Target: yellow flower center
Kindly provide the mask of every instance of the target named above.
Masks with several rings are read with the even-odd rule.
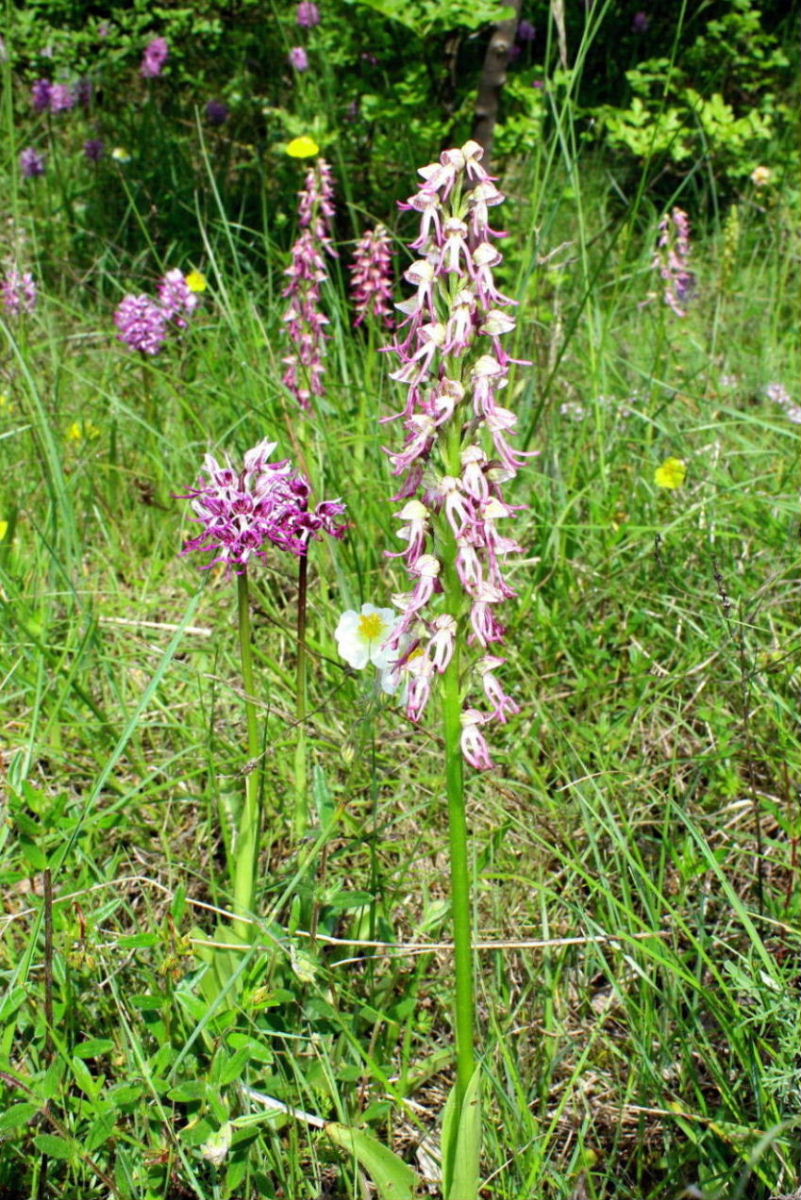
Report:
[[[362,614],[359,620],[358,631],[361,637],[368,641],[375,641],[384,633],[387,627],[384,621],[380,615],[376,613]]]

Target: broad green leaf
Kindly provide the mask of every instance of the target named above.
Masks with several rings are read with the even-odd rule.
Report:
[[[59,1136],[44,1133],[36,1136],[34,1142],[39,1151],[51,1158],[66,1160],[71,1160],[75,1158],[77,1149],[76,1145]]]
[[[449,1189],[445,1191],[445,1200],[477,1200],[480,1176],[481,1126],[480,1082],[480,1067],[477,1067],[467,1087],[456,1131],[455,1153],[452,1162],[452,1174]]]
[[[416,1173],[398,1156],[367,1133],[336,1123],[325,1125],[324,1132],[334,1144],[354,1157],[376,1186],[381,1200],[414,1200],[418,1179]]]
[[[40,1106],[29,1102],[21,1102],[11,1106],[0,1115],[0,1132],[11,1130],[26,1124],[41,1111]]]

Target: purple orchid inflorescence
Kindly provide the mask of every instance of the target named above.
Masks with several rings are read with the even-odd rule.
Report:
[[[167,321],[173,320],[180,329],[187,326],[186,316],[191,316],[199,305],[200,299],[199,295],[191,291],[182,272],[176,268],[167,272],[162,278],[159,285],[159,305]]]
[[[127,294],[117,308],[114,319],[119,331],[119,340],[134,350],[150,356],[158,354],[167,340],[170,323],[182,329],[187,327],[187,318],[194,313],[200,302],[200,296],[190,288],[185,277],[179,269],[171,269],[160,279],[158,301],[145,294]]]
[[[304,72],[309,69],[309,61],[307,52],[303,46],[295,46],[290,49],[288,56],[288,60],[291,66],[298,72]]]
[[[299,221],[301,232],[292,249],[292,262],[285,272],[290,281],[282,294],[290,303],[282,318],[296,351],[282,359],[286,369],[282,379],[303,409],[310,410],[313,397],[324,395],[323,380],[327,317],[320,309],[321,285],[328,277],[324,255],[337,256],[331,240],[331,222],[334,215],[332,170],[321,157],[307,174],[304,187],[299,194]]]
[[[95,138],[85,140],[83,148],[84,154],[87,160],[97,163],[105,156],[105,143],[103,139]]]
[[[487,708],[463,708],[461,747],[466,761],[479,770],[493,765],[482,727],[491,721],[504,722],[520,708],[503,690],[495,671],[505,660],[493,652],[506,631],[497,614],[500,603],[515,594],[504,575],[503,560],[522,549],[518,542],[500,532],[499,523],[517,510],[503,499],[501,484],[513,478],[528,456],[511,445],[518,417],[497,399],[507,384],[510,358],[500,339],[516,327],[507,310],[514,302],[496,288],[492,271],[503,259],[494,241],[504,235],[489,226],[489,211],[505,198],[481,164],[483,149],[473,140],[419,171],[424,181],[403,208],[419,213],[422,232],[410,246],[419,255],[404,274],[416,293],[397,307],[405,315],[404,336],[391,347],[402,363],[390,376],[408,387],[407,403],[401,415],[407,435],[403,450],[389,454],[394,474],[404,477],[399,491],[402,552],[413,585],[411,591],[393,599],[402,615],[386,645],[401,652],[397,668],[407,683],[407,712],[418,721],[427,705],[436,676],[444,673],[464,632],[469,646],[478,648],[467,691],[479,684]],[[437,613],[433,607],[437,594],[446,602]]]
[[[156,37],[149,42],[145,50],[140,67],[140,74],[145,78],[154,78],[160,76],[169,56],[169,45],[167,39],[163,37]]]
[[[230,108],[225,102],[215,99],[211,99],[206,105],[206,115],[207,119],[211,125],[217,127],[223,125],[228,119],[230,115]]]
[[[25,178],[33,178],[44,175],[46,168],[46,164],[45,157],[32,147],[27,147],[20,152],[20,166],[22,173]]]
[[[320,11],[318,5],[311,0],[300,0],[296,13],[297,24],[304,28],[312,28],[320,24],[321,18]]]
[[[653,263],[654,269],[658,269],[665,284],[663,293],[665,302],[678,317],[686,317],[686,310],[683,306],[693,295],[696,279],[688,264],[691,250],[689,217],[680,207],[674,207],[669,215],[665,214],[659,224],[659,237]]]
[[[381,321],[387,328],[392,328],[393,273],[390,235],[384,226],[380,224],[365,233],[356,246],[353,262],[350,267],[351,275],[351,289],[356,312],[355,326],[359,326],[369,315]]]
[[[29,314],[34,311],[37,303],[37,286],[31,272],[20,272],[16,266],[10,266],[7,271],[0,288],[4,306],[8,313],[16,316],[23,312]]]
[[[309,544],[326,534],[335,538],[344,537],[347,527],[340,519],[346,510],[342,501],[324,501],[310,508],[311,487],[304,476],[292,468],[288,460],[268,462],[277,444],[266,439],[245,454],[243,469],[238,473],[227,460],[222,466],[211,453],[206,455],[198,485],[179,498],[190,499],[195,515],[192,519],[203,525],[203,532],[185,544],[183,553],[214,550],[215,556],[203,569],[222,563],[237,574],[242,574],[253,556],[264,556],[271,545],[303,558],[307,554]]]
[[[161,350],[167,335],[166,324],[167,318],[161,307],[145,294],[136,295],[130,294],[125,296],[117,308],[114,319],[119,331],[119,339],[131,348],[149,356],[154,356]]]
[[[38,112],[46,112],[50,110],[50,106],[52,85],[49,80],[42,78],[34,82],[31,92],[31,98],[34,109]]]

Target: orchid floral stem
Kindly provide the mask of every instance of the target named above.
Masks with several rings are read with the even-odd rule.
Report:
[[[247,939],[251,936],[252,925],[235,918],[252,916],[254,906],[255,882],[258,862],[261,825],[261,747],[254,685],[249,594],[247,571],[243,570],[237,577],[238,623],[240,654],[246,718],[248,759],[245,771],[245,802],[241,814],[235,846],[234,893],[235,928],[238,936]]]
[[[457,1066],[457,1101],[460,1109],[475,1066],[474,1043],[474,976],[471,925],[471,893],[468,855],[463,760],[460,744],[461,726],[461,703],[458,642],[452,658],[443,676],[443,703],[446,780],[449,821],[451,900],[454,938],[454,959],[455,975],[454,1000]]]
[[[308,575],[308,556],[304,554],[298,557],[297,643],[296,710],[297,734],[295,752],[295,810],[294,825],[296,837],[300,838],[305,835],[308,824],[307,770],[306,755],[306,677],[307,673],[306,636],[307,587]]]

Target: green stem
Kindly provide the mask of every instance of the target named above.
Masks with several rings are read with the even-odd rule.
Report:
[[[464,787],[463,761],[460,743],[461,731],[461,700],[459,674],[459,656],[458,646],[442,679],[447,791],[449,822],[451,896],[454,939],[455,973],[454,1001],[457,1063],[457,1098],[460,1111],[467,1087],[475,1068],[474,1045],[474,1001],[471,917],[470,874],[468,858],[466,813]]]
[[[296,795],[295,818],[295,832],[298,839],[305,835],[308,824],[307,776],[306,767],[306,668],[307,664],[305,639],[306,627],[308,556],[303,554],[299,559],[297,622],[297,668],[296,701],[297,738],[295,750],[295,791]]]
[[[235,846],[234,883],[234,910],[236,918],[249,917],[253,911],[256,872],[258,863],[261,820],[260,771],[259,764],[261,749],[254,688],[248,582],[247,574],[244,570],[237,578],[238,618],[240,653],[246,717],[248,758],[245,777],[245,803],[241,815]],[[249,927],[245,922],[235,919],[235,927],[238,936],[245,940],[249,938]]]
[[[468,1085],[475,1069],[474,1040],[474,978],[471,921],[471,884],[468,854],[463,762],[461,747],[461,723],[462,701],[460,678],[460,641],[464,619],[464,594],[456,569],[457,544],[449,525],[443,521],[441,552],[445,609],[455,620],[459,629],[452,658],[442,678],[446,781],[449,819],[450,867],[455,976],[454,997],[457,1067],[457,1105],[460,1112]],[[441,449],[448,472],[457,476],[460,471],[461,434],[455,422],[448,429]]]

